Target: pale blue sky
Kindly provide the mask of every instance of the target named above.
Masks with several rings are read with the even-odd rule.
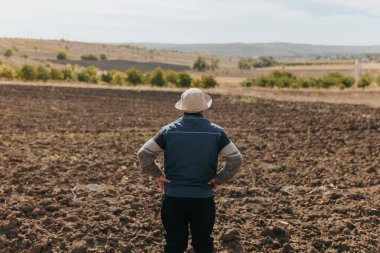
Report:
[[[0,37],[11,37],[61,39],[94,42],[155,42],[188,43],[268,42],[287,42],[321,44],[352,45],[369,45],[380,44],[380,0],[32,0],[1,0]]]

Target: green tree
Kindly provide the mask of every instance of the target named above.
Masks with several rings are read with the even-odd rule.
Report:
[[[247,78],[246,80],[239,84],[243,87],[250,87],[254,85],[255,85],[255,79],[253,78]]]
[[[81,58],[82,60],[97,61],[98,61],[98,57],[92,54],[85,54],[87,55],[82,55]]]
[[[117,71],[112,71],[112,83],[115,84],[121,85],[125,83],[125,77],[123,73],[119,71],[115,70]]]
[[[253,67],[257,68],[266,67],[274,66],[276,63],[273,57],[272,56],[266,57],[262,56],[264,57],[259,57],[259,59],[253,63]]]
[[[102,53],[101,55],[100,53],[100,60],[104,61],[108,59],[106,55],[107,54]]]
[[[135,85],[140,84],[143,82],[143,77],[141,71],[138,70],[134,68],[131,68],[126,71],[126,75],[128,83]]]
[[[340,73],[336,72],[332,72],[325,75],[320,78],[318,84],[323,88],[327,88],[335,86],[337,87],[341,86],[343,81],[343,77]]]
[[[199,79],[192,79],[192,85],[190,86],[197,88],[203,88],[202,83],[203,82]]]
[[[78,80],[82,82],[92,83],[96,83],[100,80],[99,79],[97,75],[97,69],[93,66],[89,66],[87,67],[78,73]]]
[[[64,80],[64,74],[62,70],[63,69],[55,68],[51,68],[50,71],[50,78],[53,80]]]
[[[11,49],[7,49],[4,54],[4,56],[8,58],[12,56],[13,55],[13,51]]]
[[[56,57],[58,61],[59,60],[67,60],[68,59],[67,54],[66,52],[60,51],[62,52],[58,52]]]
[[[77,72],[76,74],[75,66],[73,66],[69,64],[63,69],[62,70],[64,76],[64,80],[67,81],[77,81],[78,79]]]
[[[104,72],[106,73],[102,73],[101,76],[101,81],[107,83],[112,83],[112,74],[109,72]]]
[[[202,56],[198,56],[198,57],[195,61],[193,65],[193,70],[200,71],[198,72],[203,72],[209,69],[209,66],[206,61]]]
[[[150,85],[162,87],[165,86],[166,83],[164,77],[162,70],[160,68],[156,68],[153,72],[151,76],[150,82],[152,84]]]
[[[202,86],[202,87],[207,89],[208,88],[212,88],[218,86],[218,84],[214,77],[210,76],[203,76],[201,80]]]
[[[9,80],[13,80],[14,79],[16,75],[14,69],[13,69],[10,67],[5,65],[1,65],[0,68],[0,78]]]
[[[22,67],[17,70],[18,77],[25,81],[31,81],[36,80],[37,76],[37,71],[35,67],[31,65],[27,64],[24,64]]]
[[[192,82],[192,79],[189,74],[185,73],[179,73],[178,75],[178,79],[176,83],[176,86],[181,88],[184,87],[190,87]]]
[[[360,80],[359,80],[357,85],[358,85],[359,88],[364,88],[368,86],[372,83],[372,79],[369,75],[366,75],[362,76]]]
[[[343,77],[343,78],[340,85],[338,87],[342,89],[347,88],[349,88],[353,86],[355,82],[355,79],[354,78],[350,76],[345,76],[347,77]]]
[[[43,65],[39,65],[37,68],[37,78],[38,80],[47,81],[50,77],[49,70]]]
[[[251,67],[251,59],[242,57],[240,58],[239,59],[238,64],[238,68],[241,70],[249,70]]]
[[[143,83],[146,84],[150,84],[151,76],[152,76],[151,73],[147,72],[143,74]]]
[[[178,80],[178,73],[174,71],[167,71],[164,73],[165,79],[165,80],[168,84],[169,83],[176,85]]]

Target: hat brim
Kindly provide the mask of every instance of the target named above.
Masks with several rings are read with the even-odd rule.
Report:
[[[182,103],[181,99],[175,104],[175,108],[181,111],[191,113],[199,112],[204,111],[210,108],[212,104],[212,97],[205,93],[204,94],[206,101],[206,103],[204,107],[195,108],[189,109],[184,109]]]

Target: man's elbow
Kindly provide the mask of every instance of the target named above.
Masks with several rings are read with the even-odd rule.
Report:
[[[242,166],[243,162],[243,158],[241,154],[239,153],[240,154],[232,157],[230,157],[226,158],[226,162],[228,163],[230,167],[235,168],[235,170],[237,170]]]
[[[138,151],[137,153],[137,157],[139,158],[144,154],[142,153],[146,152],[144,148],[145,147],[141,147]]]
[[[242,155],[240,153],[237,160],[237,161],[238,166],[241,167],[242,163],[243,165],[244,160]]]

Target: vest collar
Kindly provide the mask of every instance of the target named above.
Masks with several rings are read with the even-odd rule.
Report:
[[[187,119],[191,119],[193,118],[198,119],[202,119],[205,117],[200,113],[184,113],[183,117],[182,118]]]

